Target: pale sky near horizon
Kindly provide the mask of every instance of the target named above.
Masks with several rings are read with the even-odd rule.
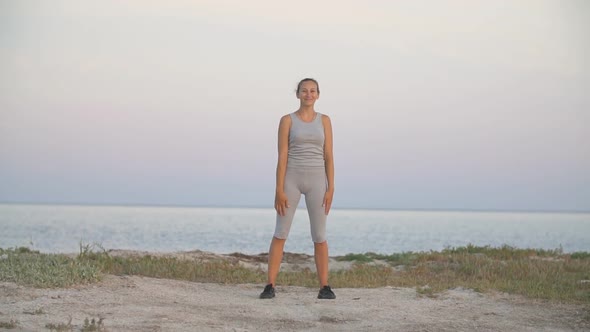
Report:
[[[336,173],[335,208],[555,210],[590,211],[590,3],[586,1],[377,1],[235,1],[5,1],[0,1],[0,202],[253,206],[273,207],[277,128],[280,117],[298,108],[294,90],[299,79],[312,76],[320,81],[321,96],[315,109],[332,117]]]

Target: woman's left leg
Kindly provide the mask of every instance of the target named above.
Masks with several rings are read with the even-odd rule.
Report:
[[[322,288],[329,285],[328,280],[328,264],[329,260],[328,249],[328,245],[327,241],[319,243],[314,243],[314,253],[315,261],[318,277],[320,284],[320,288]]]
[[[327,216],[324,207],[322,206],[327,187],[325,171],[322,169],[307,172],[305,181],[306,185],[305,196],[306,204],[310,220],[310,227],[312,239],[314,243],[314,254],[316,267],[321,288],[328,285],[328,264],[329,260],[328,249],[328,244],[326,238],[326,222]]]

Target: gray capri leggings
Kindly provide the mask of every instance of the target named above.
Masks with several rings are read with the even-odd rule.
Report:
[[[322,205],[327,188],[327,181],[324,167],[310,168],[287,168],[284,185],[284,190],[288,200],[289,207],[283,217],[277,213],[276,225],[274,237],[281,239],[287,239],[297,207],[301,198],[301,194],[305,194],[305,200],[310,220],[310,227],[312,240],[316,243],[321,243],[326,241],[326,222],[327,216]]]

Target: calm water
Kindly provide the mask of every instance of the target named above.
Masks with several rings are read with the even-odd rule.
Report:
[[[153,207],[87,206],[34,205],[0,205],[0,247],[28,246],[46,252],[77,252],[81,241],[88,244],[98,243],[107,249],[131,249],[167,252],[193,250],[197,249],[219,253],[239,252],[253,254],[267,251],[274,229],[275,211],[269,209]],[[565,252],[580,251],[590,251],[590,213],[522,213],[488,212],[402,211],[366,210],[333,210],[328,219],[328,235],[331,255],[338,255],[371,251],[386,254],[397,252],[439,250],[449,246],[461,246],[469,244],[499,246],[506,244],[516,247],[554,249],[562,247]],[[297,213],[285,250],[312,254],[313,248],[309,233],[309,224],[306,211],[301,208]]]

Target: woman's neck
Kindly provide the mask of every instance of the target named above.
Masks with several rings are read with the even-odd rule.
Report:
[[[297,117],[301,120],[305,122],[311,122],[315,119],[317,114],[313,108],[314,107],[310,107],[308,108],[299,108],[295,113]]]
[[[313,106],[300,106],[300,107],[297,112],[299,112],[301,114],[311,114],[315,113]]]

